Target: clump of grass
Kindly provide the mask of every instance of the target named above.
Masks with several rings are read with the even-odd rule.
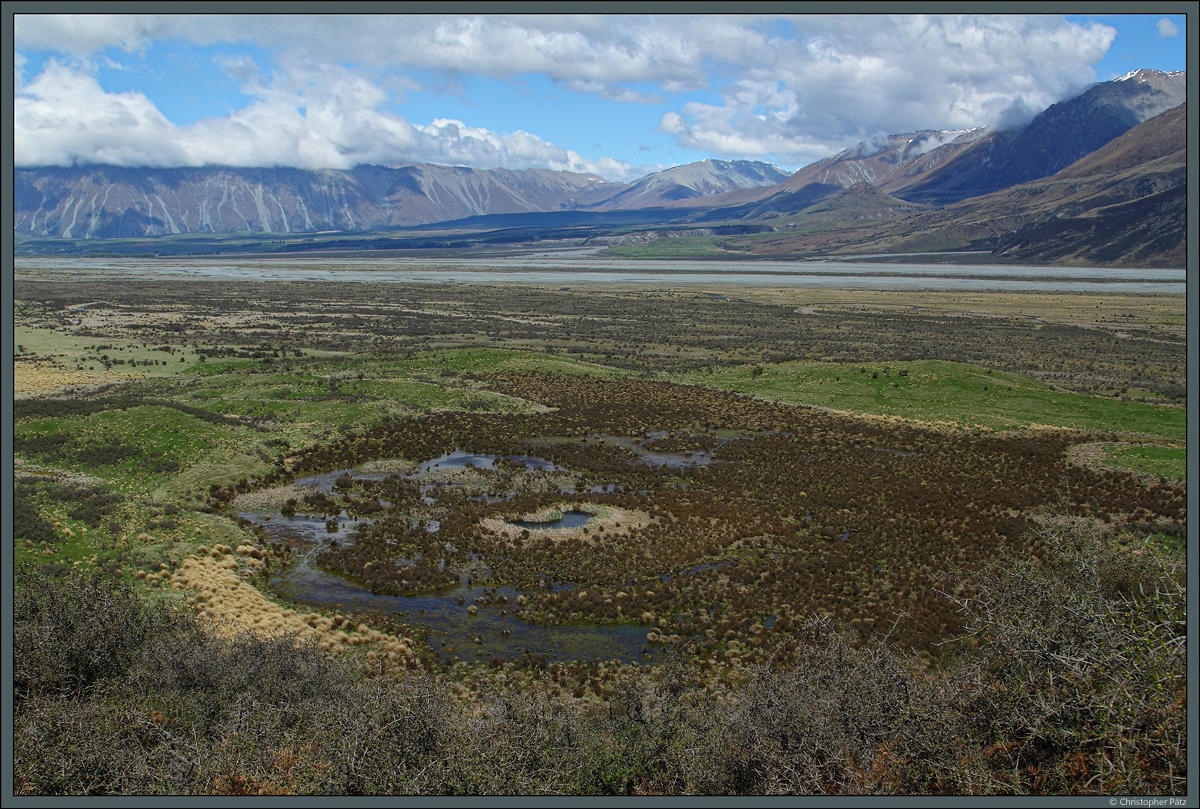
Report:
[[[335,629],[333,624],[311,614],[303,615],[275,603],[240,578],[237,572],[240,566],[249,566],[252,572],[257,566],[248,546],[238,547],[246,553],[236,554],[229,546],[218,544],[204,553],[186,559],[170,577],[172,588],[188,591],[200,612],[217,633],[230,638],[247,630],[263,637],[290,636],[301,642],[312,641],[339,652],[348,646],[368,643],[385,647],[387,660],[401,664],[413,660],[415,640],[384,634],[361,624],[351,632]]]
[[[461,664],[448,676],[408,672],[402,678],[370,677],[321,651],[364,644],[370,627],[341,619],[331,622],[334,637],[299,645],[293,636],[213,635],[182,613],[144,607],[116,579],[23,568],[17,574],[14,784],[19,794],[408,794],[412,793],[497,794],[1183,794],[1187,787],[1184,767],[1186,602],[1181,573],[1149,550],[1113,543],[1088,522],[1048,521],[1041,555],[1014,555],[972,577],[954,603],[965,612],[968,633],[936,668],[885,641],[840,631],[827,616],[806,620],[803,642],[762,662],[712,676],[688,657],[674,635],[657,635],[666,662],[615,676],[599,660],[565,667],[558,664],[521,670],[501,662],[491,676]],[[325,619],[310,612],[302,621],[323,625]]]

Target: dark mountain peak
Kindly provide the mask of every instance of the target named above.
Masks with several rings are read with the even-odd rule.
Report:
[[[1121,79],[1095,84],[1080,94],[1051,106],[1033,118],[1023,129],[994,133],[978,141],[977,147],[964,150],[916,183],[892,189],[898,196],[912,201],[943,205],[1051,175],[1124,133],[1134,126],[1182,103],[1187,95],[1182,72],[1136,71]]]
[[[835,193],[831,196],[803,209],[799,214],[807,219],[819,218],[847,222],[865,220],[876,220],[889,219],[925,210],[928,206],[905,201],[889,194],[869,182],[861,181]]]

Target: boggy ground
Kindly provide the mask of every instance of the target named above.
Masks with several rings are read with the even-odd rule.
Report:
[[[433,535],[412,519],[429,513],[416,486],[395,481],[357,481],[341,495],[340,507],[384,500],[390,505],[352,543],[323,554],[321,563],[385,592],[407,592],[457,582],[453,556],[441,549],[447,542],[488,569],[476,583],[527,590],[517,616],[537,622],[642,622],[650,644],[672,643],[711,663],[764,662],[781,647],[795,649],[800,626],[815,613],[865,633],[888,631],[893,642],[937,655],[940,642],[961,630],[961,618],[944,592],[962,595],[964,578],[1006,550],[1039,555],[1032,517],[1054,511],[1181,535],[1186,521],[1184,487],[1112,469],[1088,469],[1068,462],[1067,448],[1106,436],[1053,429],[1002,435],[922,428],[761,401],[725,392],[653,381],[539,374],[471,374],[484,388],[549,407],[538,414],[443,413],[384,424],[304,451],[274,473],[278,480],[390,458],[426,459],[459,447],[495,454],[536,454],[578,474],[579,493],[514,491],[502,504],[461,495],[438,513],[441,528]],[[607,531],[603,523],[578,529],[577,541],[499,526],[504,516],[572,506],[620,509],[631,518]],[[711,463],[691,465],[653,464],[601,434],[640,437],[654,433],[652,444],[710,446]],[[217,490],[215,504],[235,491]]]
[[[802,300],[794,290],[718,300],[695,293],[324,285],[146,285],[85,280],[18,284],[17,367],[79,374],[74,393],[49,374],[14,405],[14,555],[47,566],[22,585],[17,767],[23,792],[486,791],[543,787],[560,791],[1179,791],[1180,617],[1153,600],[1177,585],[1126,569],[1180,554],[1186,518],[1182,472],[1183,408],[1129,400],[1180,401],[1185,361],[1172,301],[1029,297],[1043,324],[1019,314],[1021,301],[937,298],[937,312],[912,311],[899,295]],[[316,513],[345,508],[373,518],[320,562],[382,592],[427,592],[469,575],[523,592],[508,608],[549,625],[637,626],[653,656],[684,661],[675,673],[599,661],[491,660],[439,669],[416,620],[302,607],[267,596],[269,578],[294,566],[294,554],[235,521],[235,511],[284,508],[290,500]],[[89,630],[79,615],[54,625],[54,580],[74,582],[87,569],[118,577],[140,599],[203,621],[180,641],[119,622]],[[457,472],[432,513],[411,473],[418,463],[452,450],[544,457],[563,471]],[[489,530],[489,522],[576,506],[632,517],[587,525],[571,540]],[[1098,542],[1090,562],[1062,564],[1041,527],[1064,513],[1086,523]],[[311,505],[295,477],[353,467],[381,479],[355,478]],[[311,742],[329,715],[383,763]],[[322,688],[329,653],[376,678],[334,694]],[[965,733],[939,739],[937,773],[908,766],[926,754],[908,744],[933,723]],[[546,740],[547,746],[481,751],[481,716],[498,732]],[[291,630],[282,646],[213,645],[238,627],[255,631],[263,644]],[[1087,469],[1069,461],[1072,446],[1105,443],[1105,464]],[[89,648],[109,638],[118,665],[98,680]],[[1011,572],[1003,613],[991,609],[998,558]],[[487,760],[520,777],[506,785],[485,779],[469,763]],[[1091,571],[1099,578],[1068,599],[1052,584]],[[368,733],[410,708],[403,738]],[[105,583],[81,609],[108,616]],[[422,730],[426,696],[444,733]],[[279,693],[259,675],[263,659],[278,669]],[[144,751],[115,764],[104,751]],[[579,753],[579,768],[545,751]],[[314,656],[286,644],[311,637]],[[226,752],[257,749],[253,763]],[[1085,397],[1060,388],[1121,394]],[[689,462],[651,463],[672,452]]]

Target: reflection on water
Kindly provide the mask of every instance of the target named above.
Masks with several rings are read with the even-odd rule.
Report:
[[[664,466],[672,468],[679,468],[708,465],[717,461],[710,452],[695,450],[677,452],[657,451],[647,448],[644,443],[661,437],[667,433],[659,431],[648,432],[644,439],[600,433],[585,437],[546,437],[530,440],[531,444],[578,443],[612,444],[627,450],[636,456],[634,461],[654,466]]]
[[[293,569],[271,581],[271,586],[281,595],[309,604],[348,610],[393,613],[409,624],[426,627],[426,641],[444,659],[519,659],[526,653],[541,655],[548,661],[566,661],[596,657],[631,662],[644,661],[645,628],[635,625],[601,626],[544,626],[520,620],[513,616],[518,591],[510,587],[487,588],[463,585],[443,593],[406,596],[378,594],[336,575],[316,569],[304,558]],[[467,610],[472,604],[477,608],[474,615]]]
[[[426,461],[418,465],[418,473],[427,473],[440,468],[474,468],[491,470],[495,468],[495,462],[502,458],[508,461],[522,464],[529,468],[550,471],[556,471],[561,469],[551,462],[544,459],[525,455],[500,455],[473,453],[461,450],[455,450],[440,457]]]
[[[584,511],[570,511],[564,513],[561,518],[547,521],[517,520],[508,521],[512,525],[531,530],[545,530],[582,527],[594,516]]]
[[[518,591],[511,587],[485,587],[464,584],[440,593],[405,596],[372,593],[369,589],[337,575],[312,567],[311,554],[303,556],[287,571],[271,579],[270,586],[277,594],[292,600],[321,607],[397,614],[407,624],[426,627],[426,641],[444,659],[518,659],[527,652],[540,655],[550,662],[597,658],[634,662],[645,661],[646,629],[637,625],[596,626],[580,625],[548,626],[522,621],[514,616]],[[467,609],[476,606],[475,615]]]
[[[462,575],[459,585],[442,592],[413,595],[379,594],[349,579],[314,567],[314,559],[330,542],[353,543],[359,525],[371,520],[349,518],[343,511],[337,515],[337,530],[329,532],[325,518],[298,514],[286,518],[277,512],[266,515],[251,512],[238,515],[262,527],[270,539],[296,545],[295,564],[269,581],[273,591],[289,600],[329,608],[397,614],[405,623],[426,628],[426,640],[442,659],[519,659],[526,654],[538,654],[550,662],[597,658],[642,663],[655,657],[643,651],[647,645],[645,628],[635,624],[608,626],[582,625],[548,626],[522,621],[514,616],[518,591],[511,587],[481,587]],[[439,469],[462,468],[492,469],[499,458],[549,472],[560,469],[547,460],[528,456],[500,456],[457,451],[419,464],[407,477],[423,477]],[[296,486],[310,486],[329,492],[340,476],[377,480],[388,476],[376,473],[364,475],[343,469],[294,480]],[[571,510],[554,522],[517,524],[538,528],[575,527],[586,523],[593,515]],[[424,522],[425,530],[435,532],[441,527],[435,519]],[[424,499],[435,504],[436,498],[427,494]]]

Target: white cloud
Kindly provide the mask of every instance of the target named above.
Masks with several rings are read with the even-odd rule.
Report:
[[[50,59],[39,75],[26,85],[14,100],[14,165],[68,165],[75,162],[134,165],[150,154],[157,165],[178,165],[186,163],[186,152],[173,136],[174,127],[145,96],[139,93],[105,93],[93,77]]]
[[[1001,131],[1022,129],[1042,110],[1027,103],[1023,97],[1018,96],[1009,106],[1002,111],[992,125],[995,129]]]
[[[168,36],[199,44],[251,42],[267,50],[272,63],[264,68],[236,52],[224,57],[223,67],[256,102],[228,116],[178,128],[153,124],[170,141],[150,154],[182,150],[193,162],[228,153],[299,161],[368,159],[458,161],[516,167],[537,159],[557,165],[603,165],[527,133],[500,134],[480,127],[415,124],[379,108],[417,85],[405,70],[428,69],[449,87],[469,73],[514,80],[532,72],[556,81],[563,90],[615,100],[665,106],[658,129],[673,134],[679,145],[723,157],[761,158],[798,166],[875,135],[927,129],[963,129],[1010,120],[1018,98],[1022,109],[1038,110],[1095,80],[1092,68],[1112,43],[1115,30],[1099,23],[1077,24],[1055,16],[814,15],[783,18],[742,15],[16,15],[13,34],[18,48],[53,48],[78,60],[109,46],[134,52]],[[42,132],[49,142],[91,154],[105,147],[95,142]],[[23,104],[24,120],[56,104],[42,88]],[[151,128],[146,98],[108,98],[104,101],[142,110],[139,126]],[[699,90],[716,91],[716,102],[672,101],[671,95]],[[83,111],[59,110],[83,129],[100,125]],[[48,152],[49,144],[17,144],[21,154]],[[612,161],[607,177],[620,178],[631,164]],[[203,136],[248,139],[204,146]],[[104,138],[124,132],[109,123]],[[1174,25],[1164,17],[1159,33]]]
[[[741,78],[721,87],[721,104],[687,104],[664,118],[660,128],[676,134],[682,144],[726,154],[777,155],[790,162],[831,154],[829,146],[878,134],[933,129],[962,129],[997,123],[1019,97],[1025,107],[1040,110],[1093,80],[1091,65],[1103,56],[1116,33],[1111,27],[1095,24],[1080,26],[1058,18],[974,15],[958,17],[911,16],[795,17],[796,45],[778,49],[744,68]]]
[[[24,55],[19,52],[14,52],[14,91],[18,93],[21,92],[24,85],[24,66],[28,60]]]
[[[203,119],[181,127],[166,119],[148,98],[138,92],[112,93],[104,91],[92,75],[51,59],[41,73],[14,98],[14,164],[20,166],[102,163],[126,166],[293,166],[303,168],[349,168],[355,165],[424,162],[491,168],[550,168],[597,174],[614,179],[633,179],[645,173],[644,167],[609,158],[588,159],[527,132],[499,133],[444,118],[421,126],[378,109],[388,96],[381,88],[347,68],[312,64],[268,85],[254,84],[257,100],[227,116]]]
[[[49,49],[78,56],[84,56],[107,47],[116,47],[129,52],[142,50],[149,41],[177,29],[181,17],[156,15],[66,14],[17,14],[13,17],[14,43],[17,48]]]
[[[251,41],[277,49],[283,62],[304,61],[318,54],[327,61],[387,67],[407,66],[485,74],[496,78],[537,71],[556,81],[591,81],[609,85],[631,82],[673,82],[693,88],[707,85],[706,60],[743,62],[762,50],[766,38],[754,30],[754,17],[621,15],[250,15],[16,15],[13,22],[16,48],[48,48],[79,55],[110,47],[138,51],[157,38],[175,37],[198,43]]]
[[[651,104],[663,104],[666,100],[663,95],[656,93],[644,93],[628,87],[614,86],[603,82],[591,80],[572,80],[562,83],[566,89],[576,92],[593,95],[611,100],[625,102]]]
[[[1178,26],[1170,19],[1165,17],[1158,20],[1156,24],[1159,37],[1167,38],[1177,36],[1180,32]]]
[[[241,83],[244,89],[250,90],[254,95],[263,82],[263,72],[251,57],[245,54],[222,54],[214,57],[214,60],[225,74]]]

